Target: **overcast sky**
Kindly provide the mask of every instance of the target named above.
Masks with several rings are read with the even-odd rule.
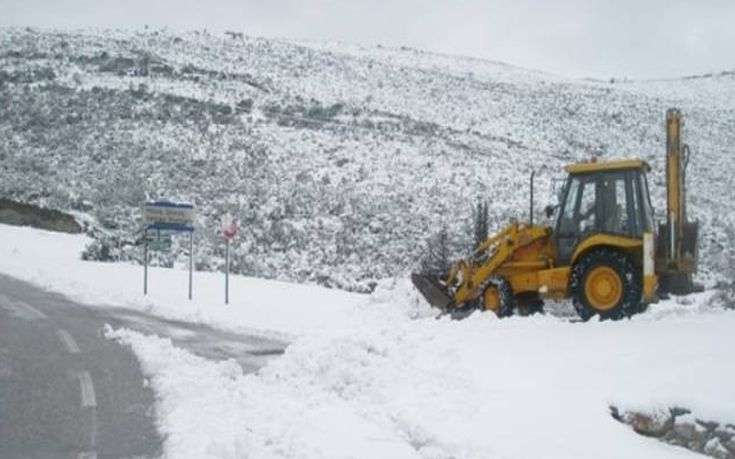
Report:
[[[696,74],[735,68],[735,0],[479,0],[457,1],[421,0],[303,0],[0,0],[0,25],[56,27],[60,28],[165,26],[171,29],[235,30],[258,36],[338,40],[357,43],[408,46],[429,50],[488,58],[575,77],[620,77],[649,78]]]

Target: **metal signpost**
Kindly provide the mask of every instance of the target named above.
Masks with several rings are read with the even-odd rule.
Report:
[[[229,260],[230,242],[236,236],[238,229],[236,222],[232,218],[231,214],[227,213],[222,219],[222,234],[226,241],[225,280],[225,304],[229,304],[229,276],[230,264]]]
[[[171,233],[188,232],[190,237],[189,246],[189,285],[188,298],[192,300],[193,260],[193,232],[194,208],[192,204],[159,201],[146,203],[144,209],[144,295],[148,293],[148,250],[168,251],[171,247]]]

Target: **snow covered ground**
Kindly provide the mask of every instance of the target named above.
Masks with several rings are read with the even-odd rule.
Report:
[[[711,292],[657,304],[647,313],[626,321],[575,323],[556,315],[499,320],[490,314],[476,314],[463,321],[440,319],[416,297],[404,279],[385,280],[371,296],[242,277],[233,278],[231,306],[221,304],[222,275],[195,272],[195,302],[186,300],[186,271],[155,268],[151,271],[151,296],[141,295],[142,269],[132,264],[84,262],[78,259],[86,238],[0,225],[0,271],[96,305],[122,306],[236,330],[278,335],[292,341],[285,354],[254,374],[245,374],[234,361],[213,362],[186,352],[165,339],[124,329],[107,329],[107,336],[133,348],[158,397],[157,415],[167,457],[287,457],[310,458],[357,457],[481,458],[556,457],[685,457],[694,454],[636,434],[610,417],[609,406],[650,410],[683,405],[706,419],[735,422],[735,366],[733,361],[735,314],[709,304]]]
[[[312,286],[235,276],[230,279],[230,305],[224,305],[224,274],[211,272],[195,272],[193,284],[193,301],[188,301],[188,272],[185,265],[177,269],[149,267],[149,296],[143,296],[143,266],[130,263],[85,262],[80,259],[80,254],[89,241],[89,237],[63,234],[4,225],[0,225],[0,240],[4,241],[0,249],[0,272],[67,295],[80,302],[103,306],[121,306],[149,312],[165,317],[215,325],[238,331],[268,330],[280,333],[296,334],[321,331],[331,325],[324,322],[324,317],[331,317],[338,323],[348,319],[364,295]]]

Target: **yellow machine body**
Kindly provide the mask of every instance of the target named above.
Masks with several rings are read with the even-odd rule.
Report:
[[[492,310],[502,316],[513,313],[502,309],[519,307],[522,301],[538,302],[542,298],[573,298],[578,313],[585,319],[596,313],[604,317],[618,317],[635,312],[639,305],[656,301],[660,291],[692,291],[691,275],[696,269],[697,224],[686,221],[685,172],[689,150],[680,143],[681,120],[678,110],[667,111],[667,222],[656,231],[646,175],[651,167],[642,159],[628,159],[602,162],[592,161],[567,165],[568,178],[562,193],[554,227],[533,225],[533,173],[531,177],[531,216],[529,224],[514,222],[479,244],[471,255],[455,263],[444,278],[434,279],[418,274],[412,276],[413,283],[431,304],[445,310],[482,308]]]
[[[478,261],[461,260],[452,267],[447,278],[447,285],[457,285],[453,299],[454,305],[460,305],[480,299],[486,289],[488,279],[494,276],[500,276],[508,280],[515,295],[526,293],[536,293],[545,298],[563,299],[569,296],[569,283],[572,264],[584,254],[593,249],[603,247],[619,250],[628,254],[643,268],[644,258],[643,248],[644,240],[640,239],[604,234],[596,234],[582,241],[575,250],[570,264],[559,264],[552,236],[552,228],[545,226],[531,226],[515,223],[490,238],[477,249],[473,255]],[[657,278],[653,272],[644,277],[643,301],[652,302],[655,298]]]

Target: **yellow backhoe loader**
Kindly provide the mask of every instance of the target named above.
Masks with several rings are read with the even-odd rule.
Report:
[[[576,163],[565,167],[568,174],[558,206],[546,208],[548,216],[556,215],[554,226],[533,225],[533,174],[531,178],[531,211],[528,223],[513,223],[480,244],[469,257],[455,263],[446,274],[438,279],[419,274],[411,275],[414,285],[432,305],[448,312],[464,312],[478,309],[491,310],[501,317],[519,312],[531,312],[539,308],[544,298],[571,298],[577,312],[584,321],[597,314],[602,318],[615,319],[634,314],[666,292],[684,294],[697,290],[691,278],[697,267],[697,241],[698,223],[687,221],[685,172],[689,157],[689,148],[681,142],[682,119],[679,110],[669,109],[666,118],[667,146],[666,152],[667,200],[666,221],[656,229],[646,174],[651,168],[645,161],[638,159]]]

